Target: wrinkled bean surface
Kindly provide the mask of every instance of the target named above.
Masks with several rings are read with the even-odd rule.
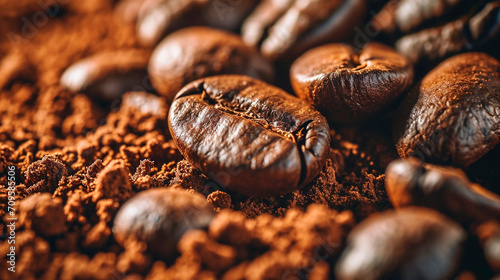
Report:
[[[415,87],[405,99],[399,109],[395,119],[393,134],[398,153],[403,158],[411,156],[417,157],[424,161],[441,164],[451,164],[457,166],[465,167],[475,162],[500,142],[500,62],[484,53],[465,53],[448,59],[439,65],[424,77],[422,81]]]
[[[407,59],[397,53],[389,47],[376,43],[372,43],[365,46],[358,55],[351,47],[341,44],[332,44],[319,47],[309,51],[295,61],[290,71],[290,77],[294,91],[299,97],[312,103],[332,122],[343,123],[353,123],[365,120],[385,107],[407,88],[411,85],[413,78],[413,68]]]

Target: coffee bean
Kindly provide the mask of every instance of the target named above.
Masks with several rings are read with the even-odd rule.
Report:
[[[151,90],[146,70],[148,61],[150,56],[150,51],[139,49],[126,49],[99,53],[76,62],[64,71],[60,80],[61,85],[73,92],[82,92],[99,99],[106,101],[113,101],[121,97],[122,94],[130,90]]]
[[[484,53],[466,53],[447,59],[424,77],[420,84],[415,87],[405,99],[398,110],[393,129],[394,139],[398,153],[402,158],[414,156],[428,162],[466,167],[475,162],[500,142],[500,62]]]
[[[496,44],[500,37],[500,1],[496,0],[474,1],[421,0],[420,0],[393,0],[383,7],[379,13],[374,16],[370,24],[379,30],[391,35],[399,37],[404,34],[396,43],[395,47],[397,51],[406,56],[414,63],[432,62],[462,51],[484,49],[495,52],[495,48],[490,49],[488,45]]]
[[[336,279],[343,280],[361,279],[365,280],[378,279],[444,279],[452,275],[457,268],[462,251],[462,244],[466,237],[465,231],[457,224],[437,212],[426,208],[408,207],[397,211],[391,210],[385,212],[373,214],[354,228],[348,236],[347,246],[336,266]]]
[[[228,75],[206,78],[190,83],[179,92],[171,107],[169,114],[170,131],[180,151],[186,159],[224,187],[246,195],[263,196],[272,196],[291,192],[308,183],[316,176],[325,164],[329,146],[329,128],[325,118],[310,105],[273,86],[246,76]]]
[[[234,31],[238,31],[243,21],[261,0],[211,0],[213,1],[201,10],[205,25],[215,28],[220,29]]]
[[[198,9],[202,8],[210,2],[210,0],[153,0],[151,1],[143,1],[137,15],[137,27],[136,27],[138,39],[141,44],[145,46],[153,47],[170,31],[178,29],[186,26],[198,23],[200,15],[196,13]]]
[[[191,229],[199,229],[207,227],[215,213],[204,197],[197,193],[191,193],[183,190],[170,187],[168,188],[162,188],[152,189],[140,192],[125,203],[118,212],[114,221],[113,230],[114,236],[117,242],[123,246],[126,242],[128,238],[134,238],[147,244],[149,252],[156,256],[168,259],[175,255],[177,242],[185,232]]]
[[[186,84],[197,79],[218,74],[243,74],[267,81],[273,80],[274,72],[271,64],[261,57],[255,49],[244,44],[240,37],[227,32],[204,27],[193,27],[178,31],[168,36],[157,46],[152,55],[148,69],[155,89],[171,102],[178,91]]]
[[[298,56],[307,49],[330,42],[340,41],[350,34],[356,25],[362,21],[366,10],[366,1],[362,0],[341,1],[321,0],[287,0],[283,1],[269,0],[263,0],[245,21],[242,27],[242,35],[246,43],[254,46],[261,45],[260,49],[264,56],[272,60]]]
[[[391,163],[388,167],[386,173],[386,189],[393,206],[397,208],[404,207],[410,205],[423,206],[435,209],[448,215],[460,222],[479,222],[491,219],[500,219],[500,197],[476,184],[471,183],[460,169],[448,167],[440,167],[428,164],[424,164],[415,159],[398,160]]]
[[[389,47],[376,43],[370,43],[363,48],[358,55],[350,46],[339,44],[331,44],[312,49],[300,57],[294,62],[290,71],[290,78],[295,93],[301,98],[310,102],[315,106],[326,116],[329,121],[343,124],[360,122],[369,118],[383,109],[400,94],[411,85],[413,78],[413,68],[407,59],[397,53]]]

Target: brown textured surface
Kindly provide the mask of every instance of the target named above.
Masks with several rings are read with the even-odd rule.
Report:
[[[18,278],[43,277],[54,280],[62,275],[66,277],[86,277],[104,279],[133,275],[139,279],[156,275],[177,275],[184,278],[188,272],[198,279],[205,275],[238,275],[251,275],[258,270],[261,275],[289,270],[300,275],[317,275],[327,279],[332,272],[329,266],[330,258],[312,263],[307,263],[317,243],[298,245],[312,238],[326,238],[330,234],[341,234],[334,227],[325,232],[320,228],[332,226],[323,216],[335,217],[335,210],[327,210],[327,206],[339,211],[351,209],[356,219],[361,219],[378,210],[389,206],[385,192],[383,171],[388,163],[396,156],[389,137],[375,130],[343,129],[331,132],[331,148],[325,166],[312,182],[300,190],[284,196],[265,198],[247,197],[225,191],[182,158],[172,141],[166,128],[167,105],[165,99],[147,93],[135,92],[124,96],[119,109],[103,112],[85,95],[70,93],[56,86],[41,90],[24,83],[17,83],[13,87],[0,93],[0,110],[2,114],[0,160],[2,169],[14,164],[17,169],[17,202],[29,197],[27,190],[48,177],[48,189],[56,187],[51,195],[62,200],[62,209],[55,208],[64,218],[68,230],[47,240],[39,229],[20,227],[17,232]],[[114,240],[111,230],[114,217],[124,200],[139,191],[179,183],[183,188],[195,190],[207,196],[207,201],[219,210],[238,211],[243,223],[252,223],[252,217],[265,224],[272,223],[274,229],[263,232],[258,227],[252,231],[263,247],[255,247],[253,243],[237,245],[232,249],[222,251],[223,264],[213,263],[214,254],[219,254],[218,243],[203,243],[204,237],[185,236],[186,247],[173,266],[152,257],[141,243],[127,243],[122,250]],[[61,162],[69,173],[60,177],[55,173],[39,173],[49,165]],[[290,243],[292,247],[280,247],[269,234],[279,234],[284,242]],[[305,231],[304,223],[293,223],[295,215],[305,215],[303,219],[312,223]],[[0,203],[5,207],[8,193],[1,188]],[[312,204],[316,210],[307,215],[300,212]],[[295,257],[286,257],[288,248],[296,248]],[[347,219],[348,229],[354,222],[353,217],[346,213]],[[126,172],[130,187],[123,188],[123,184],[127,185],[122,172]],[[291,215],[286,225],[278,217]],[[7,243],[1,242],[0,251],[8,250]],[[287,235],[291,227],[300,235]],[[34,181],[27,181],[25,170],[30,170],[29,175]],[[6,177],[0,177],[0,184],[6,185]],[[7,273],[3,262],[0,268],[1,273]],[[236,230],[233,234],[241,237],[242,231]],[[274,272],[278,262],[281,270]],[[6,209],[2,208],[1,214],[4,218]],[[224,253],[236,250],[236,255]],[[36,117],[43,113],[43,120]],[[379,138],[378,142],[366,141]],[[120,181],[112,180],[119,175]],[[103,184],[110,181],[119,183]]]
[[[404,158],[414,156],[426,161],[441,164],[450,164],[465,167],[475,162],[500,142],[500,61],[483,53],[465,53],[448,59],[427,74],[420,83],[415,86],[402,103],[395,118],[394,129],[394,139],[399,155]]]
[[[185,159],[174,144],[167,127],[167,114],[169,107],[165,98],[144,92],[132,92],[114,100],[103,101],[96,97],[68,91],[59,85],[61,74],[75,62],[104,53],[118,54],[131,49],[146,53],[151,50],[138,45],[134,19],[124,20],[117,17],[115,1],[92,0],[88,1],[71,1],[32,34],[19,42],[0,35],[0,221],[0,279],[253,279],[280,278],[284,276],[293,279],[334,279],[335,264],[345,249],[347,234],[366,218],[390,207],[384,184],[386,166],[398,156],[390,136],[390,119],[384,117],[358,127],[330,127],[330,146],[324,166],[313,180],[302,188],[286,195],[270,197],[249,197],[224,189]],[[198,192],[217,213],[208,228],[188,232],[179,239],[177,258],[168,260],[154,256],[146,243],[131,239],[120,244],[116,241],[112,230],[117,213],[127,200],[144,191],[175,186],[181,186],[183,192]],[[469,230],[470,239],[480,241],[467,245],[456,275],[459,280],[488,279],[498,273],[496,255],[480,246],[497,243],[496,225],[484,224]],[[16,274],[8,271],[7,254],[11,250],[5,237],[9,235],[7,204],[9,200],[7,171],[10,166],[15,166],[17,216],[16,233]],[[476,161],[475,168],[487,174],[498,172],[498,159],[491,153],[487,162]],[[7,20],[1,15],[0,20],[0,33],[16,32],[22,36],[22,22]],[[498,187],[498,181],[476,175],[474,182],[486,183],[491,188]],[[287,86],[288,65],[278,84]],[[238,1],[221,1],[227,4]]]
[[[310,50],[295,61],[290,71],[290,79],[295,92],[299,97],[312,103],[333,123],[355,123],[365,120],[386,107],[413,82],[413,67],[409,61],[389,47],[378,43],[372,43],[367,45],[358,53],[348,45],[338,44],[332,44],[323,46]]]
[[[328,279],[332,272],[329,267],[330,258],[311,264],[307,262],[317,243],[298,245],[307,240],[326,237],[330,234],[341,234],[333,228],[325,232],[320,228],[332,226],[323,217],[334,217],[335,210],[327,210],[326,206],[339,210],[352,209],[357,220],[389,205],[385,192],[383,170],[395,155],[389,137],[380,133],[348,129],[337,132],[332,130],[330,155],[324,168],[313,182],[299,191],[280,197],[263,198],[247,197],[226,192],[183,159],[169,138],[166,128],[166,103],[163,98],[143,93],[126,94],[118,111],[108,112],[105,124],[93,114],[86,117],[75,117],[75,109],[80,115],[90,111],[93,104],[85,95],[72,95],[56,87],[41,91],[24,84],[18,84],[11,89],[4,90],[0,95],[5,102],[0,104],[3,119],[0,136],[3,140],[0,150],[2,166],[15,165],[18,171],[17,202],[28,196],[26,190],[35,183],[26,181],[24,170],[42,170],[50,162],[62,162],[69,172],[57,181],[52,195],[62,200],[62,210],[68,230],[47,240],[38,229],[18,228],[18,278],[43,277],[54,280],[61,275],[68,277],[90,277],[96,279],[107,279],[130,274],[140,278],[158,275],[178,275],[182,277],[189,272],[197,279],[205,275],[224,275],[250,275],[258,269],[261,276],[273,272],[278,260],[282,270],[304,275],[315,274]],[[111,232],[112,221],[124,198],[142,190],[179,183],[183,188],[195,190],[205,195],[214,208],[238,210],[243,223],[253,223],[245,217],[255,217],[259,223],[273,223],[273,227],[264,232],[255,227],[252,234],[263,240],[262,250],[252,244],[234,245],[238,255],[220,256],[228,259],[223,267],[202,265],[213,261],[213,254],[219,254],[217,242],[214,249],[206,248],[202,237],[186,236],[187,247],[173,266],[154,259],[140,243],[129,243],[122,250],[114,241]],[[122,185],[102,185],[114,160],[124,161],[131,188],[121,189]],[[280,247],[269,234],[279,234],[282,240],[291,244],[300,253],[287,258],[288,247]],[[45,109],[44,125],[32,126],[35,114]],[[304,215],[304,220],[313,223],[304,231],[304,224],[293,223],[295,215]],[[304,214],[298,209],[305,209],[312,204],[321,204],[312,213]],[[7,194],[1,188],[0,203],[6,206]],[[46,155],[51,155],[54,160],[36,163]],[[290,215],[287,224],[282,223],[279,216]],[[55,100],[65,105],[57,110],[53,104]],[[118,196],[105,194],[109,191],[121,190]],[[8,250],[6,242],[1,242],[0,251]],[[293,227],[299,236],[287,235]],[[352,216],[346,220],[350,228],[354,222]],[[27,123],[11,130],[13,123]],[[365,140],[374,138],[381,140],[378,144]],[[6,273],[5,263],[1,263],[1,273]],[[0,185],[6,184],[6,177],[1,177]],[[71,110],[71,103],[79,105]],[[233,234],[242,235],[237,229]],[[2,207],[3,218],[6,209]],[[290,213],[290,208],[298,208]]]

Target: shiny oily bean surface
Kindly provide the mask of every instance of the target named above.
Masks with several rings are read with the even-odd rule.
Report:
[[[367,44],[358,54],[349,46],[341,44],[329,44],[311,50],[300,57],[294,62],[290,71],[290,77],[293,88],[297,96],[312,103],[326,116],[329,121],[339,123],[356,123],[365,120],[383,109],[400,94],[411,85],[414,76],[413,67],[407,59],[389,47],[376,43]]]
[[[154,50],[149,63],[148,69],[154,88],[170,102],[174,99],[176,93],[186,84],[197,79],[218,74],[238,74],[245,75],[271,82],[274,78],[274,71],[272,65],[261,56],[255,48],[246,45],[239,36],[223,31],[205,27],[192,27],[177,31],[166,37]]]
[[[246,76],[226,75],[206,78],[190,83],[179,92],[171,107],[168,120],[171,134],[184,157],[221,185],[239,193],[256,196],[272,196],[291,192],[310,182],[324,166],[329,146],[329,127],[325,118],[309,104],[288,94],[282,90],[258,80]]]
[[[466,237],[465,231],[456,223],[437,212],[426,208],[414,207],[408,207],[396,211],[392,210],[374,214],[363,221],[352,230],[347,239],[347,246],[336,266],[336,279],[343,280],[373,280],[377,279],[430,280],[446,279],[452,275],[458,267],[459,262],[462,251],[462,245]]]
[[[426,75],[423,79],[409,94],[403,101],[396,116],[393,131],[394,139],[399,155],[404,158],[411,156],[417,157],[426,162],[466,167],[475,162],[500,142],[500,61],[483,53],[466,53],[449,58]]]

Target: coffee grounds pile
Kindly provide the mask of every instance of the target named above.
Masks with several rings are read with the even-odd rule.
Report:
[[[316,179],[302,189],[280,197],[260,198],[248,197],[225,190],[186,161],[178,151],[169,134],[166,117],[169,108],[164,98],[145,92],[130,92],[111,104],[80,94],[70,93],[58,85],[61,73],[75,61],[98,52],[139,47],[134,32],[134,25],[116,16],[111,8],[111,1],[91,1],[80,7],[73,2],[51,18],[29,38],[13,42],[4,36],[0,46],[0,183],[0,219],[7,225],[7,167],[16,166],[16,213],[18,220],[16,231],[16,274],[9,273],[5,260],[0,263],[0,279],[54,279],[272,279],[283,276],[316,279],[331,279],[331,264],[342,250],[346,235],[353,226],[370,214],[390,207],[384,185],[384,171],[388,164],[398,157],[390,136],[390,119],[383,119],[362,127],[331,129],[331,147],[327,163]],[[111,229],[113,219],[121,205],[135,194],[149,188],[175,186],[203,194],[218,213],[207,230],[191,231],[184,235],[178,245],[180,255],[171,263],[156,259],[147,253],[144,244],[131,241],[123,248],[115,242]],[[9,244],[3,240],[0,244],[0,255],[5,256],[9,251]],[[22,33],[20,25],[8,28],[16,34]],[[6,226],[1,226],[0,236],[8,235]]]

